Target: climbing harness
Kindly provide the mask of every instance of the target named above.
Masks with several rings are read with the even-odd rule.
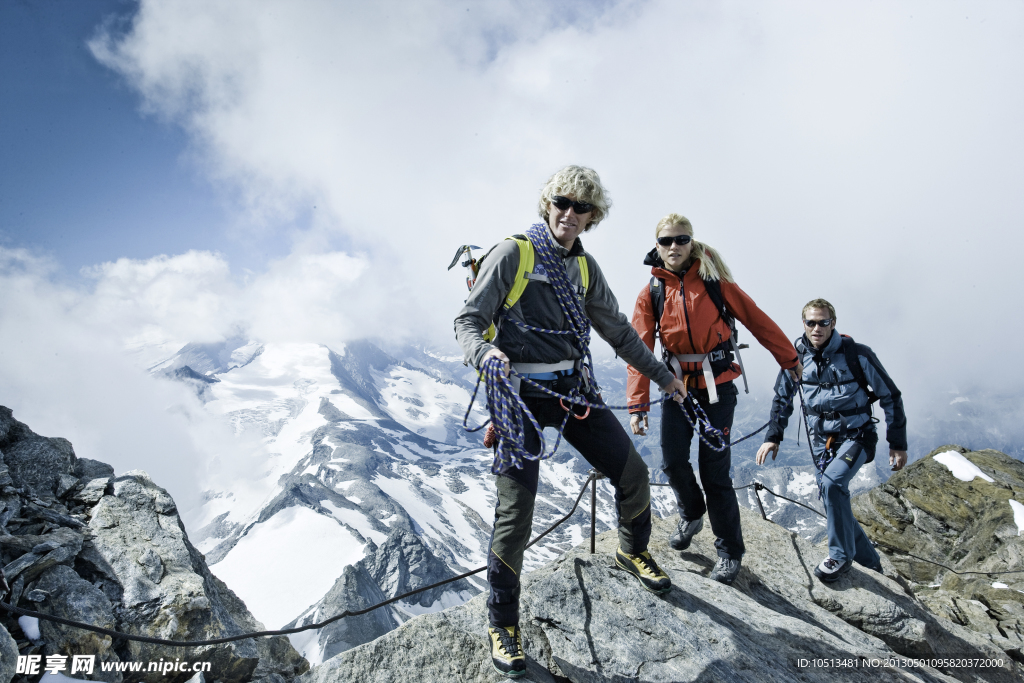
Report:
[[[662,342],[663,356],[678,376],[682,376],[681,362],[699,364],[703,373],[709,396],[709,404],[717,403],[718,397],[711,364],[727,360],[730,352],[735,356],[743,380],[745,393],[750,394],[740,349],[750,348],[748,344],[737,344],[738,332],[735,318],[729,311],[725,303],[720,280],[701,279],[709,297],[716,308],[721,319],[729,326],[731,333],[729,340],[723,342],[706,354],[670,354],[661,335],[661,321],[664,311],[666,295],[665,280],[656,276],[650,277],[649,290],[654,321],[654,333]],[[680,275],[680,287],[683,279]]]

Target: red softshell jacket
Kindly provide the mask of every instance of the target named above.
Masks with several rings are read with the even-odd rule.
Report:
[[[672,354],[706,354],[731,337],[732,331],[719,314],[699,275],[699,261],[694,261],[683,276],[681,288],[678,275],[660,267],[652,267],[652,274],[665,282],[665,304],[660,323],[662,341]],[[721,285],[722,294],[728,309],[774,357],[783,369],[795,368],[799,358],[792,344],[780,328],[754,302],[737,284],[722,280]],[[631,323],[645,344],[653,351],[655,344],[654,313],[648,284],[644,286],[637,298]],[[630,366],[628,370],[627,399],[629,405],[648,403],[650,380]],[[731,367],[716,377],[716,384],[727,382],[741,375],[739,366],[734,362]],[[684,372],[694,373],[699,387],[705,388],[706,384],[697,363],[683,363]]]

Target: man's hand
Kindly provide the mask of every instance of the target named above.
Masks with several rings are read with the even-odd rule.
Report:
[[[504,365],[504,375],[509,378],[511,370],[509,358],[498,348],[495,347],[486,352],[480,363],[480,367],[483,368],[487,360],[492,357],[499,359]]]
[[[630,427],[633,434],[640,435],[646,435],[646,431],[649,426],[648,413],[633,413],[630,417]]]
[[[895,471],[901,470],[906,464],[907,460],[907,451],[902,451],[890,449],[889,461],[892,470]]]
[[[756,461],[757,465],[762,465],[766,460],[768,454],[771,453],[773,462],[775,460],[779,449],[779,444],[774,442],[764,442],[760,447],[756,455]]]
[[[794,382],[800,382],[802,377],[803,367],[802,363],[798,358],[798,363],[795,367],[788,370],[787,371]]]
[[[682,404],[687,395],[687,388],[685,382],[678,378],[674,378],[671,384],[662,388],[666,393],[671,394],[674,392],[679,392],[672,398]]]

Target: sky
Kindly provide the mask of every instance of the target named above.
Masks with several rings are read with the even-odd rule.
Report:
[[[455,352],[451,321],[466,294],[462,273],[445,270],[458,245],[489,246],[535,222],[538,191],[552,172],[572,162],[598,170],[614,202],[607,220],[584,237],[627,313],[650,275],[642,263],[659,217],[674,211],[691,218],[697,238],[720,249],[742,288],[794,338],[803,302],[823,296],[837,307],[839,329],[874,348],[904,393],[911,418],[957,396],[1019,396],[1022,377],[1019,254],[1024,243],[1024,2],[541,2],[521,1],[352,3],[256,0],[159,2],[5,0],[0,8],[0,401],[38,432],[72,439],[80,455],[160,469],[173,457],[201,464],[216,428],[200,428],[179,387],[153,384],[144,368],[188,342],[214,341],[239,333],[266,341],[314,341],[335,347],[359,337],[427,343]],[[755,347],[744,357],[753,383],[769,387],[775,371],[768,353]]]

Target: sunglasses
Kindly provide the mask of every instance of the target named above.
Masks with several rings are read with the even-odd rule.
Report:
[[[664,247],[669,247],[674,243],[677,245],[685,245],[691,242],[692,238],[690,235],[684,235],[669,236],[665,236],[657,238],[657,243]]]
[[[594,208],[593,204],[583,202],[575,201],[563,196],[553,196],[550,200],[553,205],[558,209],[562,211],[568,210],[571,206],[577,214],[582,214],[591,212]]]
[[[830,317],[829,319],[817,320],[803,320],[804,325],[814,330],[815,326],[820,326],[826,328],[830,326],[833,321]]]

